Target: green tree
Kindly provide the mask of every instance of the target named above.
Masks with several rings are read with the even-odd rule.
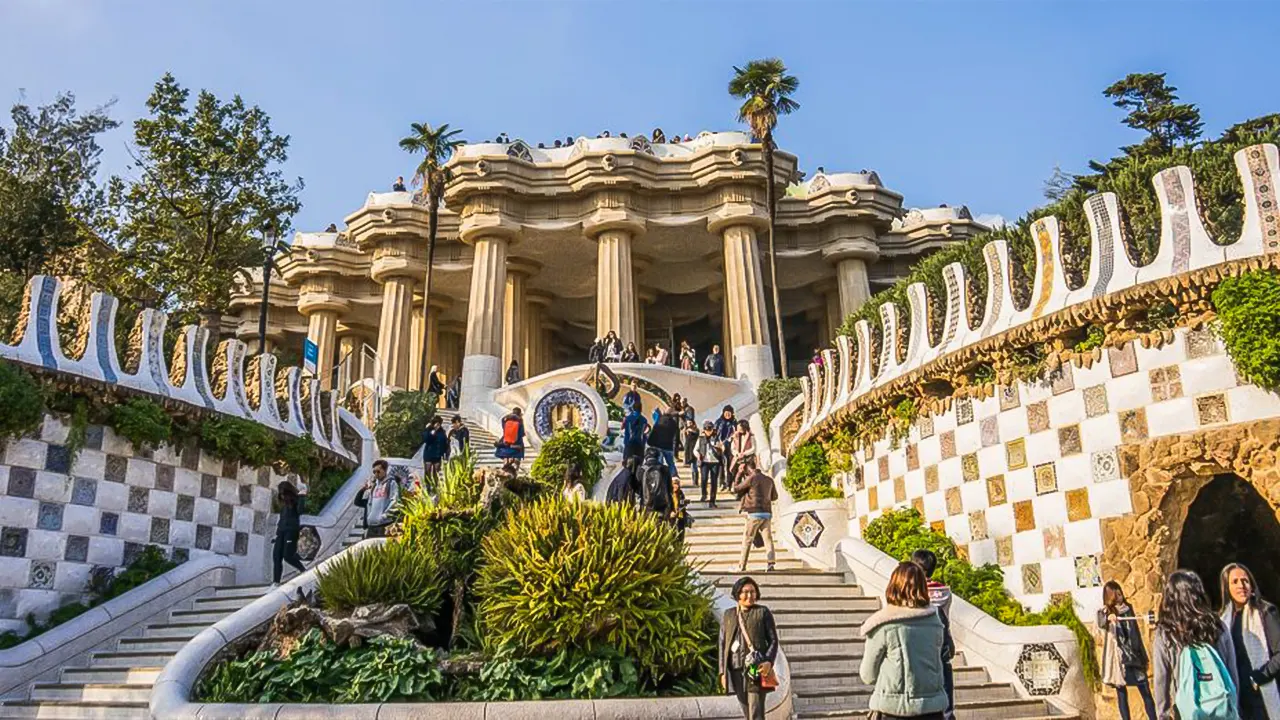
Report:
[[[286,161],[290,137],[275,134],[266,113],[256,106],[248,106],[239,95],[224,103],[209,91],[201,91],[190,105],[190,92],[168,73],[156,85],[146,104],[149,116],[135,121],[132,170],[138,175],[131,183],[112,181],[110,199],[117,212],[116,263],[110,275],[145,288],[143,300],[176,314],[183,323],[204,315],[216,328],[216,318],[226,310],[238,280],[250,281],[246,268],[262,266],[261,232],[272,232],[281,238],[300,205],[297,194],[303,185],[301,178],[290,184],[278,167]]]
[[[775,145],[773,135],[779,116],[790,114],[799,108],[799,104],[790,96],[798,89],[798,78],[788,74],[785,64],[777,58],[750,61],[743,68],[733,67],[734,75],[727,88],[731,95],[744,101],[738,111],[738,121],[747,123],[755,137],[762,143],[767,175],[766,196],[769,218],[768,254],[777,342],[782,377],[786,378],[788,373],[785,340],[780,309],[775,247],[776,215],[776,194],[774,163]]]
[[[119,126],[108,114],[109,104],[82,114],[76,110],[74,94],[63,93],[48,105],[33,107],[20,101],[11,107],[12,128],[0,128],[0,269],[24,277],[49,269],[49,262],[68,259],[69,251],[97,237],[95,229],[104,212],[106,195],[98,180],[100,153],[98,135]]]
[[[1103,90],[1104,95],[1113,99],[1114,105],[1129,112],[1123,123],[1132,128],[1144,131],[1149,135],[1141,144],[1124,148],[1128,154],[1168,154],[1175,146],[1190,144],[1200,137],[1203,124],[1198,108],[1194,104],[1178,102],[1177,88],[1166,83],[1164,73],[1132,73]]]
[[[407,152],[424,155],[416,170],[412,182],[421,184],[428,204],[428,258],[424,286],[424,308],[429,307],[438,223],[438,211],[451,171],[445,166],[455,149],[465,142],[455,138],[463,131],[450,129],[447,123],[434,128],[427,123],[411,123],[412,134],[401,139],[398,145]],[[428,368],[427,346],[428,326],[423,323],[420,365],[420,386],[426,389]]]

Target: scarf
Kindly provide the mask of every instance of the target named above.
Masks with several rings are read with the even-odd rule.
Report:
[[[1251,667],[1256,668],[1262,667],[1270,658],[1260,611],[1251,605],[1245,604],[1242,620],[1242,636]],[[1259,687],[1269,718],[1280,719],[1280,688],[1274,680]],[[1221,617],[1229,631],[1232,626],[1235,611],[1234,604],[1228,602]],[[1247,678],[1239,678],[1241,685],[1251,681]]]

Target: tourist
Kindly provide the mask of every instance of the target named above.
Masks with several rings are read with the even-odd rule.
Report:
[[[615,331],[611,330],[606,333],[604,341],[604,362],[617,362],[621,360],[623,352],[623,346],[621,341]]]
[[[743,461],[743,476],[734,483],[732,490],[740,500],[740,512],[747,513],[748,519],[745,525],[739,567],[739,572],[745,571],[752,546],[757,536],[761,536],[766,550],[767,571],[773,572],[775,563],[775,550],[771,531],[772,503],[777,500],[777,492],[773,479],[758,469],[754,455]]]
[[[692,468],[693,478],[696,480],[698,476],[698,470],[695,457],[695,446],[698,439],[699,433],[696,423],[681,417],[682,426],[680,447],[682,451],[682,461],[685,466]]]
[[[393,192],[407,192],[406,186],[404,182],[403,176],[398,176],[393,186]]]
[[[459,457],[464,457],[469,454],[470,450],[469,442],[470,440],[469,430],[463,422],[460,416],[454,415],[451,420],[451,426],[448,435],[448,444],[449,450],[448,457],[452,458]]]
[[[820,349],[815,347],[813,350],[813,355],[811,359],[811,363],[818,366],[821,371],[824,364],[824,360]]]
[[[1138,626],[1134,609],[1128,602],[1120,585],[1114,581],[1108,581],[1103,588],[1103,608],[1097,612],[1097,626],[1104,635],[1101,662],[1102,683],[1116,689],[1117,705],[1121,720],[1130,720],[1128,701],[1128,687],[1136,687],[1142,699],[1148,720],[1156,720],[1156,711],[1147,676],[1148,656]]]
[[[338,231],[335,223],[331,223],[325,228],[325,233],[337,233]]]
[[[683,544],[686,528],[692,524],[692,520],[688,513],[686,501],[679,479],[673,477],[670,482],[672,501],[672,506],[670,514],[670,522],[677,531],[678,538]]]
[[[746,460],[755,460],[756,450],[754,439],[748,420],[739,420],[730,441],[730,455],[731,459],[730,471],[731,481],[736,482],[746,466]]]
[[[675,449],[680,431],[679,420],[674,410],[669,407],[663,412],[657,414],[647,440],[649,447],[658,449],[662,459],[674,479],[679,477],[675,461]]]
[[[400,497],[401,489],[398,481],[390,476],[388,463],[383,458],[374,462],[372,468],[372,477],[366,484],[367,496],[366,517],[366,538],[385,537],[387,530],[394,522],[396,507]]]
[[[891,718],[911,717],[942,719],[948,704],[940,658],[944,633],[942,623],[928,596],[924,571],[912,562],[901,562],[893,571],[885,591],[885,605],[862,624],[861,633],[865,640],[859,675],[863,683],[874,686],[868,702],[870,713]]]
[[[686,397],[685,399],[682,399],[681,406],[683,418],[687,421],[696,423],[696,411]]]
[[[276,490],[277,510],[279,514],[273,550],[273,586],[280,584],[283,571],[283,563],[286,562],[300,572],[305,572],[306,568],[299,556],[297,547],[301,525],[300,519],[306,499],[290,481],[281,481]]]
[[[765,720],[765,695],[776,687],[777,682],[773,670],[778,648],[778,636],[774,616],[768,608],[758,603],[760,592],[758,584],[751,577],[742,577],[733,584],[732,595],[737,605],[733,612],[725,612],[721,625],[718,647],[718,661],[721,691],[733,693],[739,701],[745,720]]]
[[[660,128],[656,128],[652,131],[651,138],[651,142],[656,144],[657,143],[665,143],[666,139],[665,135]]]
[[[597,337],[594,340],[588,351],[588,362],[592,364],[597,364],[604,361],[605,357],[605,346],[601,338]]]
[[[518,473],[524,454],[524,430],[521,407],[513,407],[510,413],[503,417],[500,424],[502,433],[495,443],[495,456],[508,462],[514,472]]]
[[[627,410],[623,420],[624,459],[631,457],[643,457],[645,449],[645,437],[649,429],[649,423],[644,417],[640,403],[638,401]]]
[[[656,351],[651,348],[646,350],[646,356],[644,360],[644,364],[657,364],[656,357]]]
[[[521,381],[521,375],[518,363],[515,359],[512,359],[507,369],[505,376],[505,381],[507,385],[515,384]]]
[[[457,409],[459,406],[461,386],[461,377],[459,373],[450,384],[446,393],[446,406],[450,409]]]
[[[937,567],[937,559],[934,553],[926,549],[913,551],[911,561],[920,567],[927,580],[926,587],[931,605],[936,609],[943,626],[943,642],[941,657],[944,685],[948,700],[947,708],[944,714],[948,720],[954,717],[954,676],[952,662],[955,652],[954,641],[951,634],[949,617],[951,612],[952,592],[946,584],[934,579],[934,573]]]
[[[689,134],[685,134],[683,142],[691,142],[692,138]]]
[[[567,500],[574,502],[586,501],[586,490],[581,480],[582,476],[581,468],[575,463],[571,463],[566,468],[564,476],[564,484],[562,490],[562,496]]]
[[[673,480],[657,448],[650,447],[645,449],[643,462],[639,472],[641,503],[642,508],[654,513],[664,520],[669,519],[672,505],[671,485]]]
[[[1253,574],[1245,565],[1231,562],[1221,570],[1220,581],[1222,604],[1221,619],[1230,632],[1235,657],[1236,673],[1239,678],[1239,717],[1243,720],[1280,720],[1280,691],[1277,687],[1276,677],[1280,670],[1280,612],[1277,607],[1260,596]]]
[[[700,473],[700,502],[709,502],[709,507],[716,508],[716,499],[723,454],[722,445],[719,441],[714,424],[709,420],[704,423],[703,430],[697,439],[695,449],[698,469]]]
[[[437,415],[429,420],[427,426],[422,435],[424,475],[432,479],[438,479],[443,460],[448,455],[449,445],[448,434],[442,429],[443,422],[441,417]]]
[[[686,340],[682,340],[681,345],[679,358],[680,362],[680,366],[682,370],[691,371],[695,370],[697,366],[696,353]]]
[[[655,360],[655,364],[662,365],[668,365],[670,358],[669,352],[662,346],[660,342],[656,342],[653,349]]]
[[[434,395],[438,398],[444,393],[445,387],[443,378],[436,365],[432,365],[428,374],[428,392]]]
[[[722,378],[725,374],[725,368],[724,359],[721,353],[719,345],[713,345],[711,353],[704,359],[703,369],[705,373]]]
[[[715,420],[716,437],[721,446],[723,467],[721,482],[722,488],[727,490],[731,488],[733,480],[730,475],[729,471],[732,461],[730,440],[737,427],[734,411],[732,405],[725,405],[722,410],[722,415]]]
[[[633,408],[638,408],[641,404],[641,397],[634,382],[628,384],[628,390],[624,395],[622,404],[624,412],[628,412]]]
[[[628,342],[625,350],[620,357],[620,361],[624,363],[636,363],[640,362],[640,357],[634,342]]]
[[[1234,688],[1238,687],[1235,656],[1230,632],[1212,611],[1202,581],[1196,573],[1188,570],[1177,570],[1171,573],[1164,586],[1153,645],[1154,686],[1153,690],[1157,719],[1166,720],[1175,717],[1175,711],[1186,717],[1194,708],[1175,707],[1181,689],[1192,683],[1205,704],[1214,706],[1220,717],[1233,715],[1237,706]],[[1184,678],[1179,672],[1183,653],[1188,650],[1200,665],[1196,674]],[[1223,688],[1230,688],[1225,698]]]
[[[610,484],[606,492],[606,502],[620,502],[634,505],[635,498],[639,495],[639,479],[637,474],[638,470],[639,457],[629,457],[624,461],[621,469]]]

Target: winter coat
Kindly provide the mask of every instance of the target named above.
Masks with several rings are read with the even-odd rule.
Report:
[[[744,476],[733,484],[733,492],[741,499],[740,512],[751,514],[772,512],[772,502],[778,499],[776,487],[772,478],[757,469],[753,474]]]
[[[469,449],[469,429],[463,425],[448,432],[449,446],[449,456],[460,455]]]
[[[723,356],[718,353],[708,354],[704,361],[704,371],[714,376],[724,376],[724,370],[725,368]]]
[[[674,450],[679,432],[679,424],[674,414],[663,412],[655,422],[648,436],[648,445],[664,450]]]
[[[1106,682],[1106,670],[1113,660],[1107,652],[1114,647],[1119,656],[1120,678],[1115,678],[1125,685],[1146,681],[1146,671],[1148,663],[1148,655],[1136,619],[1119,619],[1113,625],[1107,621],[1108,610],[1104,608],[1097,611],[1097,626],[1104,633],[1114,634],[1115,640],[1114,645],[1104,640],[1101,664]],[[1132,618],[1136,611],[1126,603],[1116,605],[1115,612],[1119,618]]]
[[[700,434],[697,439],[695,447],[695,454],[700,465],[713,465],[720,464],[722,460],[722,452],[718,442],[714,437],[704,434]]]
[[[944,632],[942,622],[935,607],[911,608],[887,605],[864,621],[862,633],[866,640],[859,673],[863,683],[875,686],[869,701],[869,709],[895,716],[917,716],[944,712],[948,705],[941,656]]]
[[[1154,635],[1152,653],[1152,661],[1154,669],[1154,685],[1153,692],[1157,715],[1157,720],[1172,720],[1175,716],[1173,704],[1177,692],[1178,680],[1177,676],[1178,660],[1182,648],[1166,634],[1162,628],[1157,627]],[[1223,626],[1222,631],[1213,647],[1229,670],[1237,688],[1239,686],[1234,649],[1230,629]]]
[[[623,398],[623,407],[624,411],[629,412],[634,407],[640,406],[641,398],[637,391],[631,390],[626,393]]]
[[[623,422],[624,440],[624,445],[628,446],[639,445],[643,444],[646,432],[648,428],[648,421],[644,418],[642,414],[633,410],[625,417]]]
[[[719,673],[726,676],[729,693],[735,693],[739,690],[736,686],[738,674],[729,670],[744,667],[748,653],[748,643],[740,638],[741,629],[739,624],[737,608],[725,611],[722,621],[719,642]],[[774,617],[767,607],[757,604],[743,611],[743,621],[752,647],[770,663],[775,663],[778,649],[778,637]],[[749,689],[759,691],[760,687],[758,681],[748,680]],[[739,641],[735,650],[735,640]]]
[[[448,436],[442,428],[429,428],[423,432],[422,438],[424,463],[438,463],[448,455]]]
[[[293,505],[280,503],[277,530],[277,537],[296,538],[301,528],[300,517],[303,511],[306,496],[297,496]]]
[[[372,527],[380,527],[392,524],[394,519],[393,511],[400,497],[400,486],[397,480],[389,476],[381,480],[375,480],[373,488],[368,492],[366,509],[367,515],[366,525]]]

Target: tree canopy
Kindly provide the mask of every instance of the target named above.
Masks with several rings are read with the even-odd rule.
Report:
[[[798,78],[787,73],[786,65],[778,57],[751,61],[743,67],[734,66],[734,76],[729,83],[728,90],[731,95],[744,100],[738,111],[738,121],[747,123],[756,137],[762,141],[770,137],[780,115],[790,114],[799,108],[799,103],[791,97],[798,89]]]

